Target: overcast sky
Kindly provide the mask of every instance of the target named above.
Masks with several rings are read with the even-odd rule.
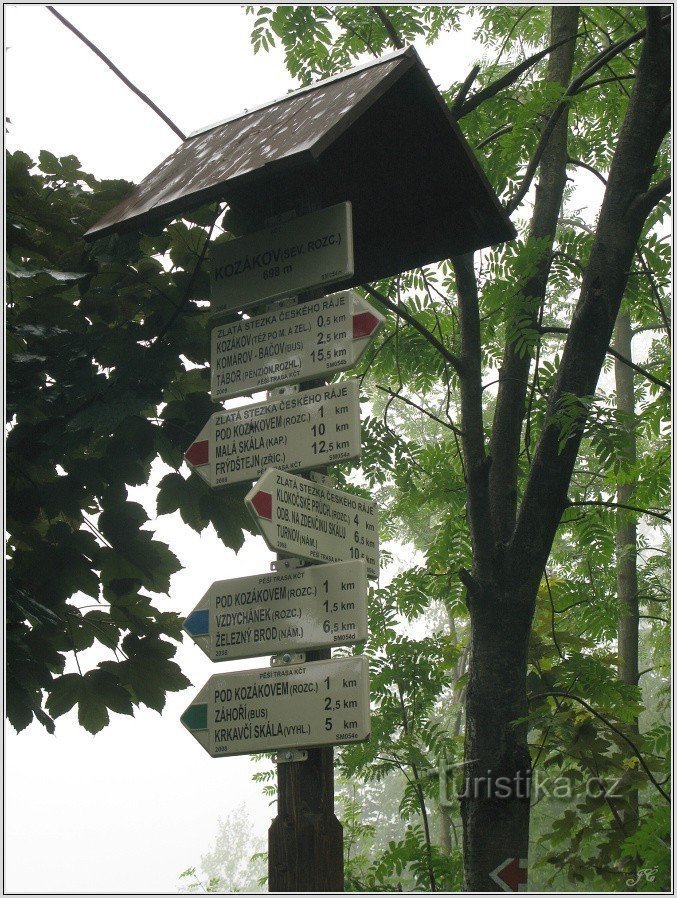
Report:
[[[50,736],[36,723],[18,736],[8,724],[5,743],[5,888],[6,892],[177,892],[180,873],[211,847],[220,817],[226,817],[244,800],[258,832],[266,834],[272,811],[251,778],[255,764],[248,758],[211,759],[180,725],[179,716],[216,667],[189,641],[178,649],[177,659],[194,688],[170,696],[163,715],[141,708],[133,719],[114,714],[112,724],[94,738],[77,726],[72,713],[57,720],[57,736]],[[178,145],[176,135],[43,6],[5,5],[5,114],[11,121],[5,143],[10,150],[21,149],[36,158],[41,149],[78,156],[85,170],[101,178],[142,179]],[[248,39],[252,20],[239,5],[60,5],[56,7],[109,56],[186,133],[275,98],[296,86],[286,71],[279,52],[254,56]],[[186,568],[172,578],[171,594],[163,606],[187,615],[214,580],[266,571],[272,558],[260,538],[250,538],[238,556],[223,547],[211,530],[198,537],[176,514],[158,519],[156,533],[169,543]],[[446,35],[433,49],[416,45],[435,80],[443,86],[466,75],[474,53],[468,36]],[[153,490],[129,490],[155,516]],[[220,670],[266,665],[266,659],[217,665]],[[165,472],[158,466],[155,480]]]

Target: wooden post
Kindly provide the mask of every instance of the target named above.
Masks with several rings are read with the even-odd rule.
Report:
[[[278,804],[276,817],[272,821],[268,834],[268,868],[270,892],[310,892],[319,891],[340,892],[344,891],[343,828],[334,811],[334,752],[332,746],[308,750],[307,760],[286,762],[277,765]],[[296,212],[302,214],[312,211],[318,207],[307,190],[298,200]],[[331,658],[331,648],[306,652],[306,661],[325,660]],[[325,294],[321,288],[298,296],[300,301],[312,300]],[[303,383],[298,387],[301,391],[325,385],[326,379]],[[272,198],[267,215],[272,218],[279,210],[274,208],[276,202]],[[318,469],[320,473],[326,473],[326,469]],[[258,225],[268,224],[269,220]]]
[[[309,749],[307,760],[278,764],[278,809],[268,833],[268,846],[269,892],[344,891],[342,827],[334,812],[334,780],[333,747]],[[329,648],[306,653],[307,661],[328,659],[332,656]]]

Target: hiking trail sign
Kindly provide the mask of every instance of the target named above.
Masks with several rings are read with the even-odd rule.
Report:
[[[212,757],[216,757],[360,742],[370,737],[369,677],[367,659],[363,656],[348,657],[213,675],[199,692],[181,717],[181,722]]]
[[[319,286],[325,287],[350,277],[354,272],[352,209],[350,202],[343,202],[236,239],[214,244],[211,248],[211,312],[240,310],[264,301],[270,302]]]
[[[239,659],[283,652],[288,650],[303,651],[328,646],[347,645],[367,639],[367,574],[364,560],[359,559],[332,564],[310,566],[215,582],[185,620],[183,628],[212,661]]]
[[[359,385],[358,380],[348,380],[336,384],[219,412],[212,415],[184,456],[190,467],[213,488],[255,479],[268,467],[275,466],[284,470],[302,470],[360,457],[361,445]]]
[[[355,367],[385,318],[354,291],[344,291],[336,294],[212,328],[211,341],[211,394],[213,399],[224,400],[261,389],[296,383]]]
[[[267,470],[246,496],[245,503],[270,549],[314,561],[333,562],[358,558],[365,558],[368,576],[377,580],[379,569],[379,541],[376,508],[375,502],[312,480],[308,480],[272,468]]]

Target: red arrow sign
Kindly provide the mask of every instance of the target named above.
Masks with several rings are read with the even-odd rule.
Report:
[[[209,440],[202,440],[192,444],[184,455],[185,459],[191,464],[195,466],[205,465],[209,463]]]
[[[493,881],[504,891],[518,892],[526,890],[528,874],[527,867],[527,858],[509,858],[500,864],[489,874]]]
[[[365,312],[353,315],[353,340],[370,336],[380,323],[380,319],[370,312]]]
[[[259,516],[272,521],[272,494],[264,491],[258,491],[252,498],[251,503]]]

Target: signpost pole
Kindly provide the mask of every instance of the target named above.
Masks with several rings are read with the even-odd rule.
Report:
[[[334,779],[333,746],[308,750],[308,760],[278,764],[278,802],[277,815],[270,826],[268,838],[269,866],[269,892],[343,891],[344,885],[342,827],[334,812]],[[332,655],[329,648],[305,653],[308,661],[329,659]]]
[[[332,745],[308,750],[307,760],[301,761],[289,761],[277,764],[277,814],[271,824],[268,835],[269,892],[308,892],[317,891],[344,892],[343,830],[334,809],[334,751]],[[306,661],[331,659],[331,649],[325,648],[306,652]],[[302,391],[326,385],[326,378],[302,383],[298,389]],[[325,292],[321,290],[299,294],[299,302],[312,299]],[[308,212],[317,206],[309,197],[305,197],[304,207],[296,212]],[[278,553],[277,557],[280,561],[286,557]],[[319,469],[321,473],[326,473],[326,469]]]

